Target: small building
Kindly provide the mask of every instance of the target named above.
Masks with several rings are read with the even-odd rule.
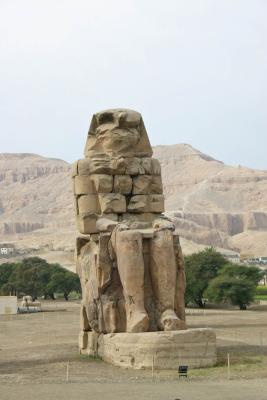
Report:
[[[6,315],[17,314],[18,307],[17,306],[17,296],[0,296],[0,315]]]
[[[218,251],[229,261],[233,263],[235,263],[239,264],[240,262],[240,254],[234,251],[226,249],[219,249]]]
[[[247,264],[258,265],[259,267],[267,265],[267,256],[255,257],[251,257],[242,256],[242,258],[243,262]]]

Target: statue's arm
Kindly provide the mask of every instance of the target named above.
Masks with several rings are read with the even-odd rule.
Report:
[[[163,215],[154,220],[153,224],[153,228],[161,230],[163,229],[167,229],[173,231],[175,231],[175,226],[173,222],[168,218],[165,216]]]
[[[99,232],[112,232],[114,229],[119,223],[118,221],[114,221],[110,219],[102,217],[101,217],[97,220],[96,225],[96,227]]]

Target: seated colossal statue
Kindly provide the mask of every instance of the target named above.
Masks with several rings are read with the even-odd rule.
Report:
[[[81,319],[82,331],[92,330],[99,333],[128,332],[165,331],[185,329],[184,295],[185,281],[183,258],[178,236],[175,231],[173,223],[164,216],[164,202],[160,163],[152,157],[152,150],[141,115],[135,111],[123,109],[116,109],[96,113],[92,119],[85,148],[85,158],[78,161],[73,165],[73,178],[77,225],[81,234],[76,240],[76,263],[82,289]]]

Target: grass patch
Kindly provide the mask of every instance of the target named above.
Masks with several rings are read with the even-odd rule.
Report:
[[[236,353],[230,355],[230,376],[233,378],[250,378],[255,376],[260,371],[265,367],[266,361],[263,356],[252,356]],[[198,379],[205,378],[214,379],[227,378],[228,374],[227,367],[227,355],[225,355],[225,360],[224,358],[220,358],[216,366],[194,369],[189,369],[188,376],[193,379],[195,378]]]
[[[78,357],[79,360],[83,362],[102,361],[102,359],[98,356],[89,355],[83,354],[79,354]]]
[[[255,300],[267,300],[267,295],[256,295],[255,298]]]
[[[257,286],[256,291],[256,295],[267,295],[267,286]]]
[[[98,362],[103,360],[98,356],[94,356],[85,354],[74,353],[70,360],[70,361],[85,362]]]
[[[229,353],[230,355],[230,364],[234,365],[237,364],[242,364],[247,365],[251,364],[253,365],[262,363],[264,357],[261,355],[256,355],[241,353],[235,352],[233,353]],[[227,365],[227,354],[225,353],[220,353],[222,354],[218,354],[218,359],[217,366],[223,366]]]
[[[216,366],[212,367],[207,367],[203,368],[191,369],[188,371],[188,376],[194,378],[204,378],[217,376],[225,374],[225,367],[221,366]]]

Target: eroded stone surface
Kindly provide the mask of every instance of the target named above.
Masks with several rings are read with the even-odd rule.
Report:
[[[74,191],[75,195],[92,194],[96,194],[95,186],[94,183],[91,178],[91,175],[76,175],[74,179]]]
[[[80,277],[82,289],[82,304],[81,321],[83,333],[91,329],[95,335],[103,333],[128,332],[132,334],[149,331],[154,332],[159,330],[168,331],[185,329],[184,298],[185,280],[183,260],[178,238],[174,234],[174,225],[161,214],[164,210],[164,198],[162,191],[161,171],[159,162],[151,157],[152,151],[141,115],[135,111],[119,109],[97,113],[92,120],[85,149],[85,159],[78,161],[73,168],[74,191],[76,204],[77,224],[81,233],[88,235],[77,239],[77,271]],[[96,339],[89,341],[85,334],[80,336],[80,348],[91,348]]]
[[[95,193],[108,193],[112,192],[113,186],[113,177],[112,175],[102,174],[91,174],[90,177],[93,183],[95,191]]]
[[[79,215],[82,215],[90,213],[100,213],[101,208],[100,210],[99,198],[98,196],[93,194],[88,194],[90,195],[82,195],[79,197],[78,198],[78,205]]]
[[[108,155],[111,157],[117,157],[122,155],[125,157],[151,157],[152,151],[144,124],[140,113],[132,110],[120,109],[116,109],[112,110],[106,110],[93,115],[85,148],[85,157],[90,158],[98,156]]]
[[[88,346],[82,350],[83,353],[92,355],[97,353],[103,360],[121,367],[139,369],[149,369],[162,370],[177,369],[179,365],[186,365],[190,368],[200,368],[213,366],[217,363],[216,344],[216,336],[214,330],[206,328],[201,329],[194,329],[166,332],[128,333],[120,333],[100,335],[97,341],[97,347]],[[93,333],[88,333],[89,338]]]
[[[99,197],[99,201],[101,209],[102,214],[109,213],[122,213],[126,211],[126,200],[124,196],[118,193],[110,193],[108,194],[100,194]]]
[[[159,194],[151,194],[153,195],[149,195],[149,199],[148,210],[149,212],[158,213],[164,212],[164,196]]]
[[[164,210],[164,197],[165,196],[156,194],[154,195],[147,195],[141,194],[139,195],[133,195],[130,199],[127,209],[128,212],[137,213],[162,213]]]
[[[94,213],[90,213],[92,214],[82,215],[78,215],[76,219],[77,225],[78,230],[83,234],[90,234],[97,233],[98,231],[96,227],[96,223],[98,218],[98,215]]]
[[[117,193],[126,194],[130,194],[132,191],[132,187],[133,183],[132,179],[130,175],[115,175],[114,178],[114,192]]]
[[[150,188],[150,193],[153,194],[162,194],[163,192],[163,188],[161,175],[155,176],[157,175],[153,175],[152,178],[152,180]]]
[[[129,203],[127,207],[127,211],[131,213],[139,213],[150,212],[149,205],[149,199],[148,195],[135,195],[131,197]]]
[[[126,160],[125,158],[126,166],[126,171],[125,169],[126,174],[133,175],[133,176],[143,174],[145,174],[145,170],[142,164],[142,159],[138,158],[127,158]]]
[[[143,194],[162,194],[163,190],[161,176],[153,175],[140,175],[138,176],[134,176],[133,179],[133,188],[132,192],[134,195]]]
[[[152,177],[151,175],[141,175],[133,177],[133,189],[132,193],[135,195],[142,194],[149,194],[151,189]]]
[[[121,215],[121,221],[126,221],[124,222],[129,223],[132,225],[133,222],[142,222],[149,225],[146,225],[147,228],[151,227],[153,222],[160,214],[152,213],[132,213],[128,212]]]

